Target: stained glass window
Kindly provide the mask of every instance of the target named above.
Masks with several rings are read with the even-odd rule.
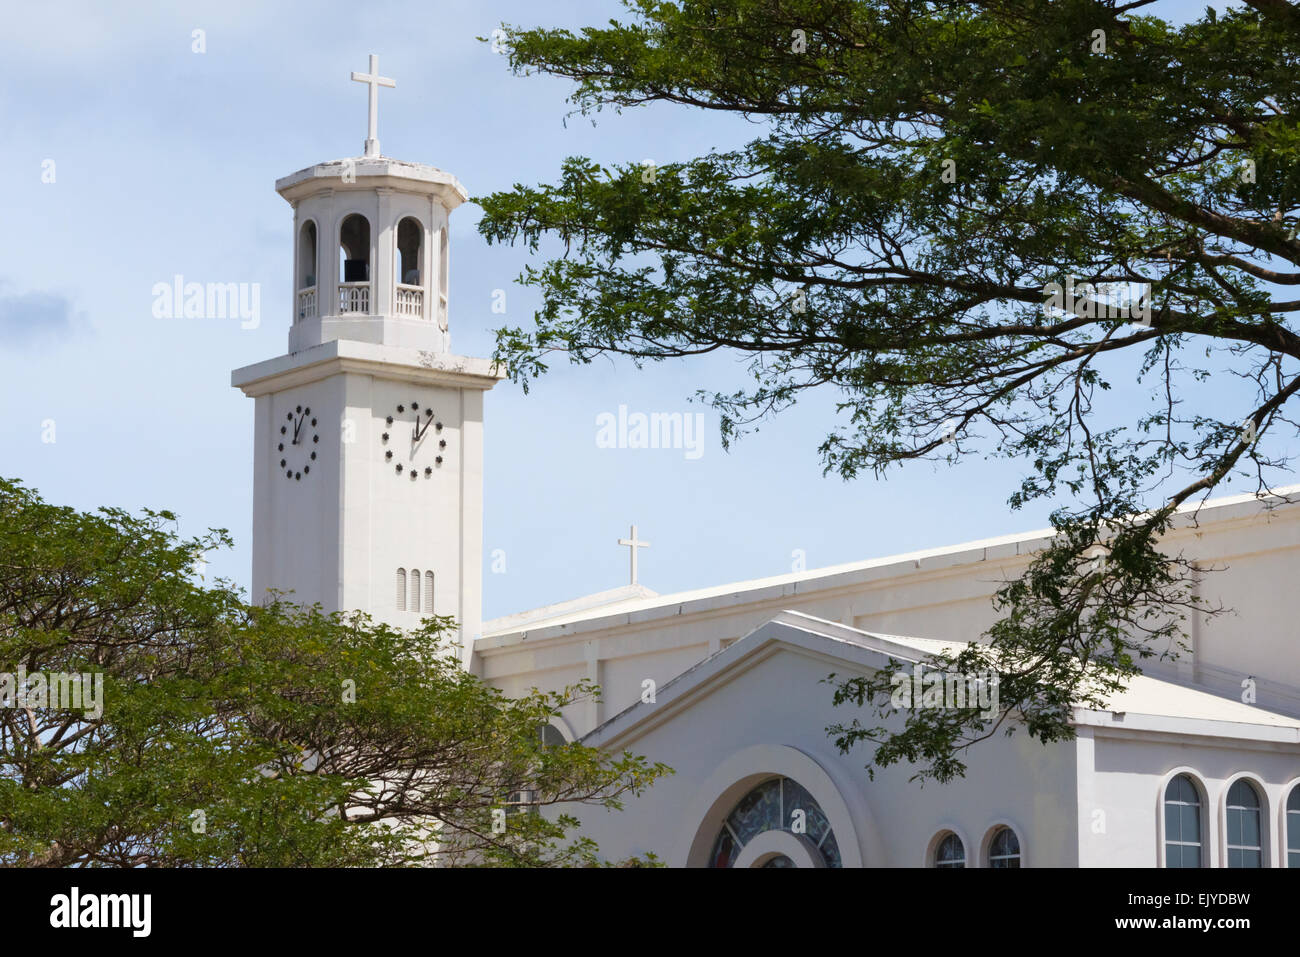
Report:
[[[1019,868],[1021,863],[1020,847],[1018,839],[1014,831],[1010,828],[1005,826],[998,829],[993,836],[989,846],[989,867],[994,868]]]
[[[938,868],[956,869],[965,867],[965,851],[962,841],[955,833],[949,832],[940,841],[935,852],[934,866]]]
[[[745,795],[728,815],[716,840],[709,861],[709,867],[732,867],[744,846],[758,835],[770,831],[784,831],[800,835],[814,845],[828,867],[842,867],[840,852],[828,819],[818,803],[804,787],[790,778],[774,777],[756,787]],[[765,862],[763,867],[796,867],[795,862],[785,855],[778,855]]]

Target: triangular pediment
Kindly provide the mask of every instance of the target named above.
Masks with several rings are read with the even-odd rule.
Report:
[[[709,695],[740,679],[746,672],[776,655],[787,654],[822,660],[827,667],[827,673],[864,673],[877,670],[893,659],[915,663],[937,652],[956,649],[958,645],[932,640],[871,633],[795,611],[785,611],[657,689],[653,704],[641,701],[608,719],[582,739],[584,744],[621,749],[651,729],[679,715]]]

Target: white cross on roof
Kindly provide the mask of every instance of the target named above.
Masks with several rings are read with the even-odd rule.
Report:
[[[632,524],[629,539],[619,539],[617,544],[630,547],[630,584],[637,585],[638,569],[638,549],[642,547],[649,547],[651,543],[637,540],[637,527]]]
[[[368,137],[365,142],[364,155],[368,157],[381,155],[377,135],[378,91],[379,86],[395,88],[395,80],[380,76],[378,72],[378,56],[372,53],[369,57],[369,73],[351,72],[352,81],[367,83],[369,87],[368,128]]]

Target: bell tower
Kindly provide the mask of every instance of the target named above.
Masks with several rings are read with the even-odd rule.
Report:
[[[483,395],[503,377],[489,360],[451,354],[448,305],[448,219],[468,195],[455,176],[434,167],[381,156],[377,133],[378,87],[396,84],[378,73],[378,58],[371,55],[369,72],[351,77],[369,86],[369,125],[363,155],[313,165],[276,181],[276,190],[293,208],[293,296],[286,354],[233,371],[231,384],[255,399],[252,598],[260,600],[273,589],[304,605],[318,603],[326,610],[360,610],[395,625],[412,626],[431,613],[455,617],[466,660],[481,617]]]

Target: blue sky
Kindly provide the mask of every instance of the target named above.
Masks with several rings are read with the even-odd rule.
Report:
[[[0,57],[7,71],[0,108],[0,469],[62,504],[173,509],[187,532],[224,526],[238,542],[233,552],[212,557],[211,571],[248,585],[250,552],[253,403],[229,386],[229,370],[284,352],[290,315],[291,210],[273,190],[274,179],[318,161],[359,154],[365,134],[365,89],[348,78],[375,52],[398,88],[381,91],[380,133],[384,154],[440,167],[457,175],[473,195],[554,178],[564,157],[581,154],[605,163],[681,159],[750,139],[758,130],[742,121],[662,107],[569,120],[565,81],[510,76],[503,58],[478,41],[501,22],[576,26],[603,22],[620,11],[618,3],[222,3],[45,3],[7,11]],[[527,395],[507,381],[487,396],[484,548],[505,553],[505,573],[484,572],[487,618],[616,586],[627,580],[627,550],[614,544],[634,521],[652,546],[641,554],[641,582],[663,592],[787,572],[800,549],[809,568],[1039,527],[1046,509],[1011,514],[1005,504],[1021,473],[1015,464],[973,458],[956,468],[917,464],[883,480],[823,478],[816,448],[833,422],[833,395],[816,396],[723,453],[712,412],[688,401],[697,388],[727,386],[743,371],[731,358],[632,369],[612,362],[557,367]],[[513,282],[527,258],[524,250],[486,246],[474,229],[480,210],[468,203],[452,216],[451,326],[456,353],[490,355],[496,324],[528,324],[536,298]],[[152,286],[178,273],[200,282],[259,282],[263,320],[255,330],[230,320],[154,319]],[[682,451],[597,448],[596,417],[622,406],[641,412],[705,412],[704,454],[689,460]],[[495,288],[508,291],[505,317],[490,312]],[[205,30],[206,53],[191,52],[193,30]],[[55,421],[56,442],[41,441],[45,420]],[[47,159],[54,162],[54,183],[41,182]],[[1175,13],[1201,4],[1170,4]]]

